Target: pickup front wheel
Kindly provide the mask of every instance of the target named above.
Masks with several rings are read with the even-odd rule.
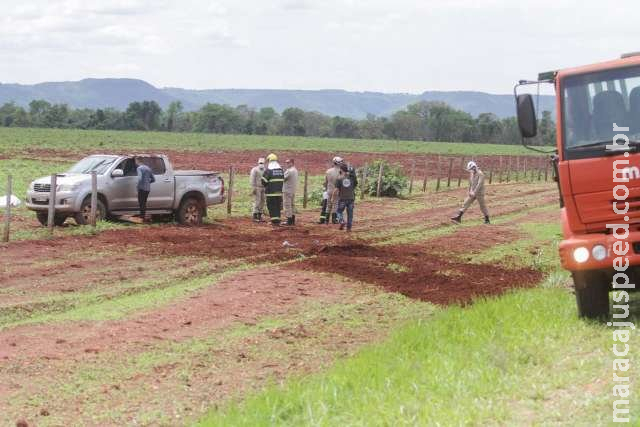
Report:
[[[78,225],[86,225],[90,224],[91,204],[90,197],[87,197],[83,202],[81,206],[80,211],[74,215],[74,219]],[[96,210],[96,221],[100,221],[105,219],[107,215],[106,208],[103,202],[98,200]]]
[[[603,273],[599,271],[577,271],[572,273],[574,282],[577,306],[579,315],[584,318],[604,320],[608,317],[609,311],[609,285]]]
[[[197,226],[202,225],[204,214],[203,207],[201,202],[195,198],[187,198],[181,202],[176,215],[179,223],[183,225],[192,226]]]

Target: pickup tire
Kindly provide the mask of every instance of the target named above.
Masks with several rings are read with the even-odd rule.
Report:
[[[74,219],[78,225],[86,225],[90,224],[91,204],[91,200],[88,196],[81,204],[80,212],[74,213]],[[106,207],[102,201],[98,200],[97,204],[96,213],[96,220],[98,221],[105,220],[107,216],[107,211]]]
[[[609,314],[609,285],[603,273],[599,271],[577,271],[572,273],[574,282],[577,307],[579,316],[590,319],[605,320]]]
[[[44,211],[46,212],[36,212],[36,216],[38,220],[42,226],[47,226],[48,224],[48,212]],[[66,220],[68,216],[66,215],[61,214],[57,214],[55,215],[54,216],[54,225],[57,226],[62,226]]]
[[[202,225],[204,216],[204,209],[202,204],[197,198],[189,197],[182,201],[176,213],[176,216],[179,224],[189,226],[197,226]]]

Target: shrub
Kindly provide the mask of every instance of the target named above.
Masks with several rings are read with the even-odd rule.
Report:
[[[405,174],[401,166],[396,164],[390,164],[386,161],[382,160],[377,160],[370,163],[366,164],[367,176],[366,175],[365,192],[371,196],[375,196],[377,192],[377,183],[380,164],[383,164],[383,171],[381,187],[381,196],[386,197],[399,197],[402,191],[408,187],[408,178]],[[358,171],[359,180],[361,180],[363,168]]]

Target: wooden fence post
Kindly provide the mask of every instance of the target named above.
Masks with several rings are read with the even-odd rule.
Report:
[[[461,159],[461,170],[464,170],[465,166],[465,162],[464,155]],[[460,174],[458,175],[458,179],[457,186],[460,187],[461,185],[461,178],[462,174]]]
[[[489,184],[492,184],[493,172],[493,170],[490,170],[489,175]]]
[[[303,197],[303,208],[307,209],[308,201],[308,171],[305,170],[304,175]]]
[[[544,177],[545,182],[548,182],[548,177],[549,165],[547,164],[545,164],[545,168]]]
[[[383,169],[384,165],[381,161],[380,165],[377,183],[377,187],[376,196],[377,197],[379,198],[381,195],[382,179],[383,173]]]
[[[368,172],[366,163],[363,167],[362,176],[361,188],[360,195],[360,199],[363,200],[365,196],[366,188],[366,181]]]
[[[97,175],[96,171],[92,171],[91,174],[91,186],[92,184],[91,201],[90,222],[91,226],[95,228],[96,226],[97,202],[98,202],[97,193]]]
[[[412,163],[411,173],[409,189],[409,194],[412,194],[413,188],[413,183],[415,175],[415,160],[413,160]]]
[[[229,166],[229,185],[227,201],[227,214],[230,215],[232,210],[232,199],[233,195],[234,177],[234,170],[233,166]]]
[[[422,191],[425,192],[426,192],[427,186],[427,182],[429,166],[429,161],[427,160],[429,159],[425,160],[425,170],[423,183],[422,187]]]
[[[51,175],[50,189],[49,196],[48,217],[48,221],[47,223],[49,231],[52,235],[54,229],[55,215],[55,205],[57,188],[57,175],[53,174],[55,175]]]
[[[450,188],[452,172],[454,158],[450,158],[449,162],[449,166],[447,182],[447,187]]]
[[[527,178],[527,158],[526,156],[523,160],[524,165],[523,166],[523,174],[526,181]]]
[[[12,176],[8,175],[7,179],[6,196],[5,200],[6,204],[5,211],[5,220],[3,236],[3,242],[9,242],[10,234],[11,210],[12,186]]]

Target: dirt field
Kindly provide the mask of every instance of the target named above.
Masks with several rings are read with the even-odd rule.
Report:
[[[555,210],[530,211],[555,204],[556,194],[551,185],[492,185],[488,198],[497,225],[479,225],[477,207],[469,212],[462,227],[453,227],[447,219],[464,197],[464,189],[390,201],[369,200],[357,204],[355,231],[349,235],[332,226],[314,224],[318,213],[312,209],[299,213],[300,227],[275,229],[243,218],[232,218],[194,229],[162,224],[106,231],[97,235],[14,242],[0,247],[0,418],[8,426],[20,420],[39,425],[67,425],[180,424],[196,418],[212,406],[287,377],[317,371],[339,357],[351,354],[364,344],[383,338],[389,328],[434,308],[430,305],[471,304],[474,298],[497,295],[516,287],[535,286],[543,274],[530,267],[515,268],[471,262],[474,254],[521,238],[518,223],[554,220]],[[233,160],[248,167],[258,153],[227,153],[192,166],[215,169]],[[171,153],[179,167],[191,167],[188,154]],[[318,160],[319,153],[296,153],[301,162]],[[468,263],[455,256],[463,250],[472,258]]]

